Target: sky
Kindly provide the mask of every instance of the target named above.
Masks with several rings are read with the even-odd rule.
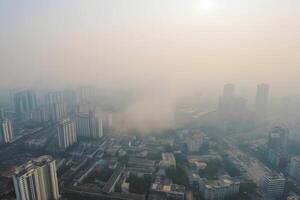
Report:
[[[213,91],[219,93],[225,83],[234,83],[246,90],[254,90],[258,83],[265,82],[270,84],[274,93],[283,94],[290,94],[299,93],[300,75],[300,0],[88,0],[51,0],[47,1],[27,0],[0,0],[0,86],[53,86],[83,84],[93,84],[108,88],[135,89],[146,90],[150,89],[158,90],[162,93],[167,92],[173,95],[191,93],[195,91],[206,93]]]

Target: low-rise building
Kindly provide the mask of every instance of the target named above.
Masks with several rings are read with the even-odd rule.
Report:
[[[153,183],[151,188],[151,192],[160,194],[166,197],[166,199],[179,200],[184,200],[185,198],[185,186],[174,184],[169,184]]]
[[[261,187],[264,192],[270,197],[277,198],[282,197],[284,190],[285,185],[285,181],[286,181],[283,175],[278,173],[269,171],[269,172],[265,173],[267,174],[262,178],[261,183]]]
[[[222,176],[217,180],[213,180],[201,179],[200,184],[200,192],[202,196],[203,196],[205,200],[221,200],[236,194],[239,193],[240,183],[239,181],[232,178],[228,176]]]
[[[171,167],[176,168],[176,160],[173,153],[162,153],[162,159],[159,164],[160,164],[160,167],[165,168],[169,168]]]

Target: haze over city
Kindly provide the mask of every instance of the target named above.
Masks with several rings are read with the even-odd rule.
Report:
[[[92,200],[96,199],[133,200],[290,200],[300,199],[300,15],[300,0],[79,0],[51,0],[39,1],[1,0],[0,5],[0,199],[11,200]]]

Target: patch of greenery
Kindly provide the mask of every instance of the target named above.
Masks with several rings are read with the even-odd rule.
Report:
[[[235,165],[229,158],[225,157],[223,160],[223,163],[225,171],[231,176],[234,177],[242,175],[240,173],[240,171]]]
[[[145,194],[148,189],[150,188],[151,182],[152,181],[150,176],[147,176],[139,177],[135,175],[130,175],[129,179],[128,177],[128,182],[130,183],[129,192],[139,194]]]
[[[180,185],[183,185],[188,186],[189,183],[188,178],[184,169],[179,164],[176,169],[172,168],[167,169],[166,172],[166,176],[173,181],[173,183]]]
[[[199,170],[199,174],[201,177],[205,177],[209,179],[215,179],[217,174],[222,168],[222,164],[220,160],[211,160],[207,162],[207,167],[205,169],[201,170]]]
[[[243,193],[255,193],[257,189],[257,185],[252,181],[248,181],[248,182],[241,183],[240,186],[240,192]]]

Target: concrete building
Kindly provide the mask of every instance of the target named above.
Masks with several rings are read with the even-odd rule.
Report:
[[[256,105],[255,109],[256,113],[256,117],[258,117],[260,119],[265,118],[267,114],[268,105],[269,91],[269,85],[265,84],[260,84],[257,86],[256,95]]]
[[[285,185],[285,181],[286,181],[283,175],[275,173],[276,172],[269,172],[262,178],[261,182],[261,186],[262,190],[266,193],[268,197],[273,198],[278,198],[282,197],[284,190]]]
[[[64,149],[68,148],[68,147],[77,142],[77,138],[76,129],[75,123],[71,120],[69,119],[65,119],[60,122],[58,126],[58,144],[59,148]]]
[[[223,176],[218,180],[213,180],[201,179],[199,186],[200,192],[202,196],[203,196],[205,200],[221,200],[236,194],[239,193],[240,183],[238,180],[234,180],[234,179],[228,176]]]
[[[17,200],[59,200],[59,194],[57,178],[55,160],[50,156],[43,156],[31,161],[30,161],[25,164],[21,166],[16,168],[13,177],[13,181]]]
[[[176,161],[173,153],[162,153],[162,159],[159,164],[161,166],[159,167],[165,168],[169,168],[171,167],[176,168]]]
[[[218,111],[220,119],[227,122],[240,121],[243,117],[245,112],[246,106],[246,101],[245,99],[241,97],[237,97],[235,93],[235,86],[232,84],[226,84],[224,87],[224,91],[222,96],[219,99],[219,106]]]
[[[223,94],[224,98],[233,98],[235,95],[235,85],[233,84],[226,84],[224,85],[224,89]]]
[[[199,135],[190,136],[186,138],[186,142],[187,146],[189,152],[193,153],[194,152],[199,152],[200,149],[203,144],[203,137],[205,137],[201,134],[197,134]]]
[[[175,200],[184,200],[185,198],[185,187],[181,185],[173,184],[167,184],[157,183],[153,183],[151,187],[151,192],[154,193],[162,194],[166,199]],[[163,199],[162,197],[161,199]]]
[[[88,103],[93,101],[95,96],[95,88],[91,86],[84,86],[77,89],[77,103]]]
[[[288,129],[281,126],[276,126],[271,129],[271,130],[269,134],[268,141],[268,162],[277,168],[281,168],[285,166],[288,160],[287,149],[287,144],[289,131]]]
[[[93,111],[91,111],[87,114],[81,113],[77,115],[76,123],[78,136],[97,139],[102,138],[103,134],[103,132],[102,119],[98,118]]]
[[[56,92],[52,92],[47,94],[46,99],[49,115],[51,120],[56,122],[57,121],[61,120],[66,117],[66,112],[65,108],[64,97],[63,92],[58,91]]]
[[[37,106],[37,100],[35,92],[32,90],[26,90],[24,91],[23,91],[15,93],[14,98],[14,106],[16,114],[18,119],[31,119],[31,113]]]
[[[12,124],[11,120],[7,119],[4,119],[0,121],[0,144],[10,143],[13,139],[13,133]]]
[[[289,175],[298,180],[300,180],[300,156],[295,156],[291,158],[291,161],[289,167]]]

